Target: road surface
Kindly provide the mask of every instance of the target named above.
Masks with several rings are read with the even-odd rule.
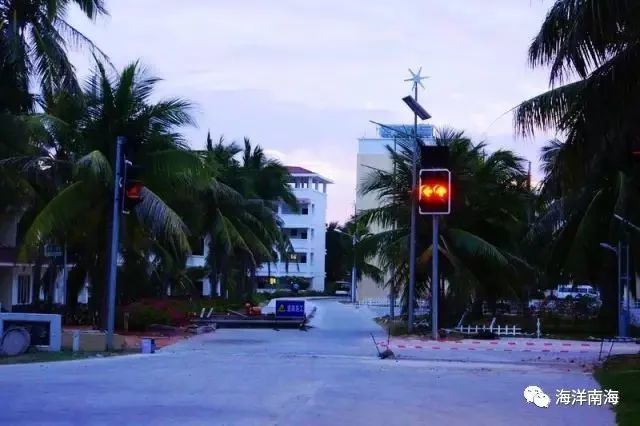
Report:
[[[11,425],[302,425],[306,426],[344,424],[363,425],[503,425],[614,425],[614,413],[607,407],[555,406],[555,389],[596,389],[599,385],[576,365],[523,362],[515,358],[487,358],[450,361],[439,359],[432,354],[423,358],[415,354],[405,360],[378,360],[369,332],[383,338],[383,332],[372,320],[373,314],[366,308],[356,309],[333,300],[314,300],[318,307],[311,330],[221,330],[184,341],[153,354],[52,363],[0,366],[0,425]],[[546,409],[524,402],[523,391],[529,385],[540,386],[551,398],[551,406]]]

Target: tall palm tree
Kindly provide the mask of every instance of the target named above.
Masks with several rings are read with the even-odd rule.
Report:
[[[127,158],[143,168],[141,177],[144,182],[143,200],[124,223],[121,251],[126,268],[130,260],[149,259],[148,252],[158,251],[158,245],[177,259],[189,252],[188,231],[182,220],[164,200],[170,200],[174,193],[187,193],[203,175],[202,161],[185,147],[181,135],[175,131],[185,125],[193,124],[189,111],[189,103],[180,99],[169,99],[154,103],[150,100],[157,79],[148,76],[138,63],[134,63],[115,76],[108,75],[101,63],[97,65],[96,73],[87,83],[83,96],[71,96],[64,91],[49,97],[46,111],[48,136],[49,155],[24,162],[39,170],[48,170],[59,164],[68,165],[68,173],[62,177],[60,191],[38,212],[25,235],[23,243],[24,252],[52,238],[65,238],[78,255],[77,266],[91,278],[93,306],[99,308],[103,295],[107,256],[107,232],[110,226],[116,136],[124,136],[127,141]],[[52,118],[55,113],[62,118]]]
[[[541,211],[529,238],[546,253],[547,282],[557,282],[563,273],[579,279],[599,280],[600,271],[594,271],[592,265],[611,265],[613,259],[599,249],[598,242],[624,238],[624,230],[614,218],[615,213],[635,221],[640,219],[639,199],[640,165],[632,159],[631,152],[640,140],[640,128],[637,117],[640,107],[640,84],[636,76],[640,60],[640,3],[626,0],[591,0],[587,1],[557,0],[551,8],[539,32],[528,50],[531,66],[550,66],[550,90],[519,105],[515,113],[515,127],[522,135],[532,135],[537,129],[556,130],[563,140],[551,141],[543,151],[545,178],[541,190]],[[603,289],[603,300],[609,311],[615,310],[615,286],[611,285]],[[636,266],[640,260],[640,250],[632,244]]]
[[[29,86],[30,79],[35,79],[40,84],[42,93],[52,93],[56,90],[63,89],[76,94],[80,93],[80,87],[77,81],[74,68],[67,56],[67,47],[71,45],[87,47],[95,54],[106,57],[91,41],[64,19],[69,6],[76,4],[88,18],[93,20],[106,13],[103,0],[0,0],[0,105],[11,105],[13,112],[24,112],[32,110],[34,97],[30,95]]]
[[[460,308],[472,301],[478,301],[485,297],[494,303],[499,297],[518,295],[521,281],[520,271],[531,269],[518,253],[518,240],[526,231],[527,174],[523,166],[523,160],[508,151],[497,151],[488,156],[484,156],[485,143],[474,144],[460,132],[445,129],[437,132],[436,144],[449,146],[453,193],[452,214],[441,218],[440,251],[443,259],[441,270],[448,283],[448,299]],[[407,301],[405,284],[408,280],[408,252],[409,222],[412,191],[411,184],[412,141],[399,140],[397,152],[388,146],[389,154],[395,166],[395,174],[391,171],[374,169],[361,185],[361,194],[375,194],[381,206],[362,212],[358,219],[367,224],[375,224],[384,230],[372,238],[369,250],[378,257],[381,270],[395,271],[386,284],[405,289],[405,307]],[[430,281],[432,246],[431,222],[419,220],[417,232],[417,295],[425,296],[433,285]]]
[[[229,290],[229,280],[233,269],[239,269],[238,278],[234,284],[236,296],[245,297],[255,290],[255,271],[260,264],[274,262],[280,251],[283,258],[290,250],[290,244],[281,229],[282,224],[277,215],[277,203],[280,199],[290,203],[295,203],[295,199],[288,184],[288,171],[277,162],[267,158],[260,147],[253,148],[249,140],[245,139],[244,151],[235,143],[226,145],[222,138],[215,145],[208,135],[207,142],[207,149],[201,153],[212,174],[209,184],[201,193],[203,231],[208,235],[209,254],[207,262],[210,271],[209,278],[213,287],[220,281],[223,295]],[[241,161],[235,157],[242,153]]]
[[[36,155],[42,148],[37,143],[37,135],[42,133],[41,123],[25,114],[33,112],[40,97],[30,91],[30,82],[39,82],[42,95],[59,88],[79,92],[74,70],[67,57],[67,47],[85,47],[98,56],[106,57],[94,44],[65,21],[66,12],[71,5],[79,7],[90,20],[106,13],[103,0],[1,0],[0,5],[0,129],[0,160],[23,155],[28,156]],[[3,189],[0,202],[11,215],[23,211],[26,205],[34,201],[34,190],[22,177],[10,174],[6,168],[0,171],[0,185]]]

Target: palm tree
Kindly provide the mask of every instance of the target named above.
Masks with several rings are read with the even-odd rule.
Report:
[[[246,138],[244,150],[234,143],[226,145],[222,137],[215,146],[209,134],[207,141],[207,150],[200,153],[212,172],[209,184],[201,193],[202,217],[202,229],[208,236],[209,253],[207,263],[210,271],[209,278],[213,287],[221,281],[221,295],[225,295],[229,287],[229,280],[234,269],[240,271],[234,275],[239,277],[234,284],[236,296],[245,298],[255,290],[255,271],[260,264],[275,262],[279,252],[285,258],[291,246],[281,229],[282,224],[277,215],[277,203],[281,200],[291,203],[296,201],[288,185],[288,171],[276,161],[267,158],[259,146],[252,148],[250,141]],[[235,159],[242,152],[242,161]],[[246,281],[250,276],[250,284]]]
[[[103,0],[1,0],[0,5],[0,105],[10,105],[13,112],[23,113],[32,110],[34,97],[30,95],[29,82],[33,77],[39,83],[44,94],[63,89],[76,94],[80,94],[80,88],[76,78],[74,68],[67,56],[67,45],[87,47],[95,54],[105,58],[107,57],[86,37],[65,20],[66,13],[70,5],[75,4],[88,18],[93,20],[106,13]]]
[[[550,91],[519,104],[515,113],[515,127],[522,135],[532,135],[537,129],[556,130],[561,140],[551,141],[543,151],[545,178],[541,188],[540,212],[528,240],[542,250],[548,285],[560,279],[562,270],[578,279],[603,279],[593,265],[611,265],[610,256],[599,249],[598,242],[623,238],[623,230],[613,215],[618,214],[634,221],[640,219],[638,206],[640,167],[631,157],[632,147],[638,144],[640,127],[636,118],[640,107],[640,85],[636,76],[640,58],[640,5],[629,0],[583,1],[558,0],[554,4],[529,49],[529,58],[532,66],[550,66]],[[609,286],[601,293],[610,313],[615,307],[615,286]],[[640,260],[638,246],[632,245],[636,266]]]
[[[575,146],[552,139],[543,149],[542,160],[545,177],[541,184],[537,217],[528,235],[527,242],[533,255],[538,259],[538,263],[545,273],[545,285],[549,288],[555,287],[557,283],[572,280],[599,283],[604,306],[603,319],[613,322],[616,309],[615,260],[609,253],[601,249],[600,242],[630,241],[634,259],[633,264],[637,265],[639,249],[637,239],[630,237],[621,223],[613,218],[616,213],[634,221],[640,219],[640,212],[633,200],[640,198],[637,177],[627,175],[614,166],[592,170],[589,175],[572,174],[571,170],[581,169],[574,164],[581,157],[575,153]]]
[[[494,303],[500,296],[517,296],[520,289],[521,271],[531,269],[518,253],[518,241],[526,230],[527,174],[523,166],[523,160],[508,151],[497,151],[488,156],[484,156],[485,143],[474,144],[460,132],[445,129],[437,132],[436,143],[449,147],[453,191],[452,215],[442,217],[440,248],[443,261],[441,267],[442,275],[448,282],[447,297],[451,303],[460,308],[485,298]],[[359,220],[367,224],[374,224],[384,230],[373,236],[369,244],[369,252],[377,256],[380,268],[384,271],[395,271],[387,280],[386,285],[405,289],[405,307],[407,302],[405,284],[408,280],[408,242],[411,199],[411,173],[412,141],[398,140],[398,152],[387,146],[389,154],[395,166],[395,174],[391,171],[374,169],[360,187],[361,194],[375,194],[381,206],[360,213]],[[429,221],[419,220],[417,234],[417,295],[424,297],[433,285],[430,281],[432,246],[432,230]]]
[[[325,264],[326,278],[327,282],[335,282],[343,280],[348,276],[351,264],[348,253],[352,244],[351,240],[342,233],[343,230],[338,222],[332,222],[327,225],[326,234],[326,255]]]
[[[375,234],[372,233],[367,225],[364,221],[360,221],[354,216],[341,227],[334,227],[331,223],[327,228],[327,241],[331,238],[331,234],[339,234],[342,240],[341,251],[338,255],[349,275],[351,275],[353,266],[355,260],[356,274],[356,280],[361,281],[365,276],[377,283],[382,283],[384,279],[383,273],[379,267],[375,265],[375,254],[378,241]],[[356,236],[356,245],[353,244],[353,236]]]
[[[90,51],[99,56],[105,56],[89,40],[64,20],[66,11],[71,4],[78,6],[88,18],[94,19],[106,12],[102,0],[1,0],[0,5],[0,129],[0,160],[20,156],[34,156],[40,151],[40,147],[34,145],[35,137],[43,132],[40,123],[24,114],[35,111],[35,101],[40,98],[30,92],[30,83],[35,81],[40,83],[42,94],[50,93],[56,88],[70,89],[79,92],[74,70],[67,57],[67,46],[88,47]],[[27,204],[34,201],[34,190],[23,178],[10,173],[6,168],[0,171],[0,185],[3,189],[0,202],[6,208],[0,214],[21,214]]]
[[[107,237],[110,226],[113,177],[116,136],[124,136],[127,141],[127,158],[142,167],[143,200],[123,225],[124,237],[121,248],[125,271],[131,262],[141,259],[150,260],[149,253],[162,251],[178,259],[189,253],[188,231],[182,220],[164,200],[170,200],[174,193],[188,193],[203,175],[203,165],[199,158],[187,149],[176,129],[193,123],[188,112],[190,105],[181,99],[169,99],[154,103],[150,101],[157,79],[148,76],[138,63],[133,63],[115,77],[108,75],[102,65],[98,63],[95,75],[88,81],[82,97],[72,96],[64,91],[47,98],[46,117],[48,155],[23,162],[37,171],[50,170],[61,164],[67,168],[60,178],[60,190],[36,215],[24,237],[23,253],[47,240],[64,238],[73,248],[78,258],[77,267],[90,277],[92,285],[92,304],[98,309],[103,295],[107,256]]]

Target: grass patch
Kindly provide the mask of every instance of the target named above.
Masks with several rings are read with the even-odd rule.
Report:
[[[104,352],[74,352],[68,351],[52,352],[31,350],[26,353],[21,355],[10,357],[0,357],[0,365],[17,364],[32,363],[65,361],[101,357],[110,357],[137,353],[140,351],[126,351]]]
[[[594,372],[595,377],[604,389],[618,390],[620,401],[618,405],[614,407],[616,414],[616,420],[619,426],[623,426],[640,425],[640,385],[640,355],[621,355],[617,356],[613,356],[599,369]]]

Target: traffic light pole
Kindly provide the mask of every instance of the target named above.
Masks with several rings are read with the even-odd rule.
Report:
[[[411,198],[410,246],[409,251],[409,280],[408,303],[408,333],[412,333],[414,329],[414,314],[415,292],[415,271],[416,249],[416,227],[417,205],[417,165],[419,145],[418,142],[418,115],[414,112],[414,140],[412,162],[412,175]],[[416,84],[415,87],[414,98],[418,103],[418,89]]]
[[[123,147],[126,140],[122,137],[118,137],[116,147],[115,169],[116,169],[114,182],[111,239],[111,243],[108,270],[108,301],[106,347],[107,352],[114,349],[113,344],[115,317],[116,287],[117,269],[119,238],[120,219],[122,198],[123,180]]]
[[[438,306],[439,300],[439,273],[438,269],[439,263],[439,215],[433,215],[433,229],[432,252],[432,276],[431,285],[432,301],[431,305],[432,327],[432,336],[435,341],[439,338],[439,332],[438,317],[439,311]]]

